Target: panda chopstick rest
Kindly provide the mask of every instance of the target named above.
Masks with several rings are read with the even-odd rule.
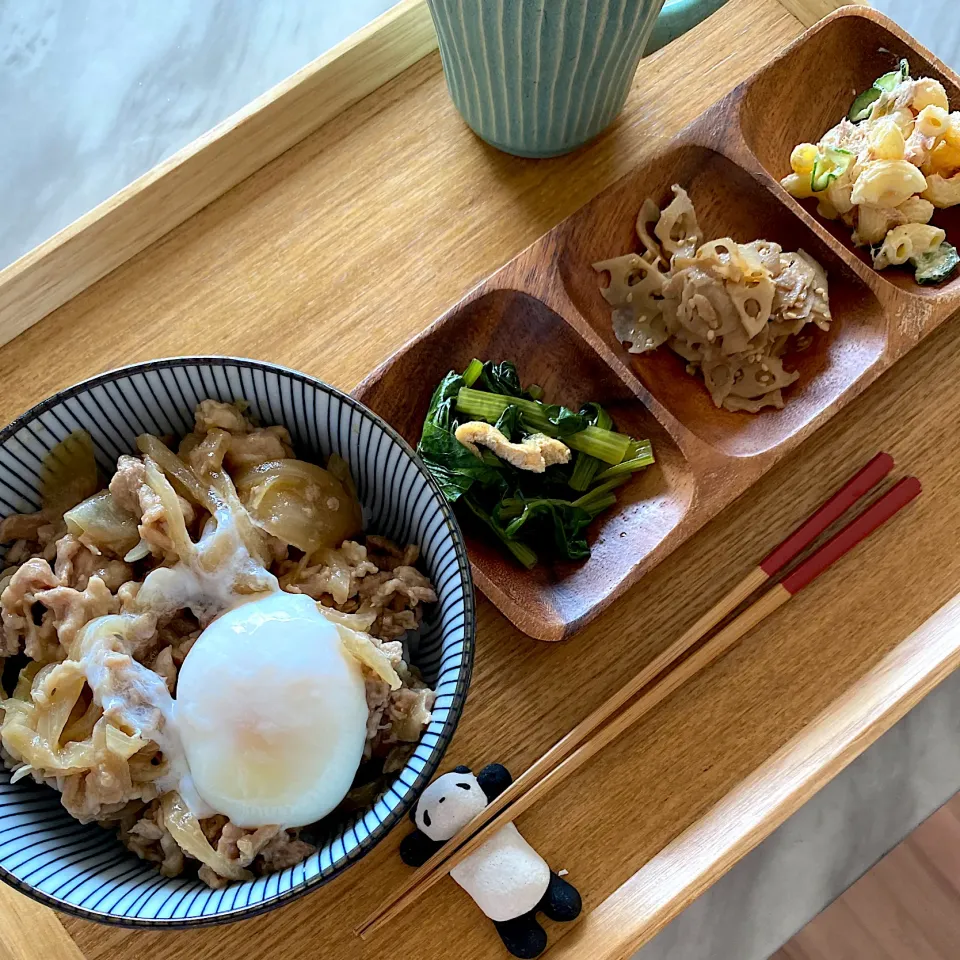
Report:
[[[489,840],[450,871],[451,877],[461,886],[492,921],[508,951],[520,959],[540,956],[547,944],[547,935],[535,918],[538,911],[554,921],[571,921],[581,913],[580,894],[570,883],[551,871],[547,862],[526,842],[512,821],[496,832]],[[512,783],[512,776],[501,764],[489,764],[475,777],[468,767],[460,766],[438,778],[425,789],[411,814],[417,829],[404,838],[400,846],[400,856],[408,866],[419,867]]]

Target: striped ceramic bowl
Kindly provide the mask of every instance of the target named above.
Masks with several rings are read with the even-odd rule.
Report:
[[[275,365],[249,360],[212,357],[157,360],[103,374],[63,391],[35,407],[0,432],[0,515],[39,509],[38,474],[45,453],[72,431],[83,428],[92,435],[103,472],[111,472],[120,454],[133,451],[138,433],[181,434],[189,431],[194,407],[203,398],[245,399],[261,423],[286,425],[301,456],[315,461],[337,452],[349,462],[371,529],[402,543],[420,544],[423,563],[439,595],[411,649],[412,659],[438,693],[433,717],[414,754],[387,791],[367,809],[327,825],[317,853],[282,872],[214,891],[195,879],[161,877],[154,865],[141,861],[98,825],[80,825],[61,807],[57,793],[26,778],[11,786],[9,773],[0,768],[0,877],[45,904],[97,921],[137,926],[195,926],[244,918],[279,905],[325,883],[372,849],[405,814],[436,771],[461,714],[471,675],[475,626],[473,590],[465,548],[453,515],[431,476],[410,448],[391,427],[352,398],[311,377]]]

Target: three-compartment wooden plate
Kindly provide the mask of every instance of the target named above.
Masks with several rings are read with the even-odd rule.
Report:
[[[906,57],[915,76],[933,77],[945,85],[952,105],[960,105],[960,79],[883,16],[850,7],[823,21],[680,133],[664,150],[595,198],[490,277],[360,384],[353,394],[394,425],[409,442],[416,443],[433,388],[449,369],[463,369],[472,357],[515,361],[524,381],[541,384],[548,399],[575,407],[591,399],[608,407],[620,431],[652,440],[657,463],[619,490],[618,503],[592,525],[592,557],[584,563],[541,564],[529,573],[511,561],[494,543],[467,535],[477,586],[523,631],[541,640],[561,640],[579,629],[714,516],[960,307],[960,277],[938,287],[920,287],[904,269],[876,273],[843,224],[822,222],[779,187],[795,143],[814,141],[845,115],[855,95]],[[664,205],[675,182],[689,191],[705,238],[768,239],[788,250],[804,249],[827,269],[834,322],[829,334],[814,334],[812,347],[787,361],[801,376],[785,393],[785,407],[748,415],[715,408],[705,388],[684,372],[684,362],[665,348],[646,355],[629,354],[612,334],[610,314],[591,264],[638,248],[633,223],[646,196]],[[960,208],[937,212],[934,222],[960,241]]]

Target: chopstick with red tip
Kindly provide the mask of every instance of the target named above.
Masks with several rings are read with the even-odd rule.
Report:
[[[852,505],[877,485],[891,470],[894,462],[888,454],[879,454],[816,512],[679,639],[554,746],[409,878],[396,896],[365,921],[356,931],[364,939],[390,921],[479,847],[501,826],[516,818],[697,673],[726,652],[746,634],[922,492],[918,479],[910,477],[900,481],[700,648],[621,713],[622,707],[668,668],[751,593],[792,561]]]

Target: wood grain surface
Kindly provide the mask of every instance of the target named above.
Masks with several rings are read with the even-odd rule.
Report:
[[[805,27],[809,27],[835,10],[840,5],[832,0],[780,0],[783,6],[799,20]],[[870,6],[869,0],[849,0],[848,5]]]
[[[347,389],[489,273],[633,166],[798,35],[803,25],[777,0],[731,0],[718,15],[642,64],[626,110],[615,126],[591,146],[558,161],[534,162],[505,157],[468,134],[447,98],[436,53],[420,61],[0,350],[0,419],[7,420],[54,390],[112,365],[169,354],[223,351],[292,365]],[[882,446],[925,482],[922,500],[785,608],[522,819],[520,829],[583,893],[588,914],[701,818],[862,677],[958,589],[960,516],[953,467],[960,455],[954,412],[960,396],[960,342],[950,321],[788,458],[571,642],[546,646],[525,639],[485,601],[479,603],[479,643],[473,687],[447,763],[478,765],[497,759],[520,771],[674,639],[852,471]],[[250,923],[182,933],[131,932],[67,918],[62,922],[85,959],[297,960],[305,957],[439,960],[449,957],[452,937],[463,960],[501,956],[499,938],[456,885],[444,883],[384,935],[363,945],[349,932],[407,872],[396,856],[400,829],[329,887]],[[635,925],[627,939],[605,938],[594,958],[623,957],[637,940]],[[757,840],[757,824],[743,830],[717,868],[723,869]],[[578,926],[549,930],[558,953]],[[894,702],[910,697],[894,676],[887,689]],[[716,843],[717,822],[709,821],[701,843]],[[53,948],[22,957],[71,956]],[[930,677],[950,660],[922,664]]]
[[[743,781],[700,820],[658,854],[590,914],[551,955],[551,960],[572,960],[577,957],[608,956],[630,944],[639,948],[737,861],[744,846],[754,847],[901,717],[960,664],[960,594],[956,595],[748,778]],[[901,960],[895,953],[889,960]]]

